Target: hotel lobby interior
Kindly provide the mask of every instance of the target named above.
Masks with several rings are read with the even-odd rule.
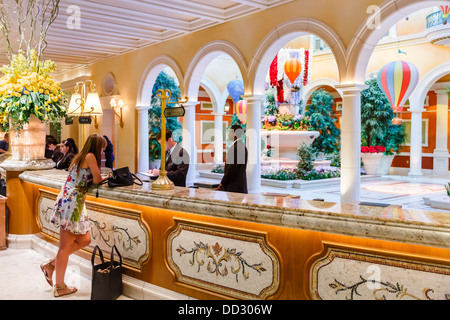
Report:
[[[93,300],[94,265],[101,263],[97,249],[109,260],[113,247],[119,252],[122,276],[120,294],[110,299],[191,301],[196,300],[258,300],[268,302],[276,300],[450,300],[450,143],[449,139],[450,65],[450,1],[420,0],[163,0],[52,0],[0,1],[1,57],[0,114],[0,300]],[[99,150],[98,171],[105,183],[89,183],[83,193],[83,210],[89,226],[90,243],[70,255],[64,282],[78,291],[59,297],[57,287],[64,228],[53,221],[76,162],[89,146],[94,136],[111,143],[113,152]],[[179,147],[188,158],[180,185],[170,160]],[[240,140],[246,148],[245,165],[227,162]],[[113,187],[112,178],[123,168],[129,168],[131,183]],[[56,272],[52,277],[43,266],[56,256]],[[69,139],[77,146],[65,168],[60,167],[70,152]],[[226,185],[230,179],[246,188],[239,191]],[[244,179],[233,171],[244,167]],[[54,149],[63,153],[56,161]]]

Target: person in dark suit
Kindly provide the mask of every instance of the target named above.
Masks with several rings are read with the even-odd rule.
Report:
[[[51,136],[52,135],[47,135],[46,138],[46,145],[45,154],[45,158],[50,159],[52,159],[54,151],[55,150],[58,143],[55,137]]]
[[[75,151],[72,144],[67,140],[65,140],[61,143],[60,150],[63,155],[59,160],[56,165],[55,168],[64,170],[68,170],[72,161],[75,156]]]
[[[0,141],[0,154],[3,154],[7,152],[9,148],[9,134],[5,132],[3,140]]]
[[[218,189],[222,191],[242,193],[248,193],[246,172],[248,157],[248,152],[246,147],[242,140],[242,136],[244,132],[243,128],[239,125],[233,125],[230,129],[228,138],[234,141],[228,150],[224,170],[224,174]]]
[[[172,133],[170,130],[166,130],[166,141],[165,148],[166,146],[165,168],[167,172],[167,177],[173,182],[175,186],[186,187],[186,177],[188,172],[190,160],[189,153],[177,143],[172,139]],[[153,175],[159,175],[160,170],[156,169],[147,171],[147,173],[153,173]],[[159,143],[161,142],[161,133],[159,133],[156,138]]]
[[[113,152],[113,147],[112,143],[106,135],[102,136],[106,139],[107,143],[107,145],[104,151],[105,157],[105,167],[107,167],[113,169],[113,163],[115,159]]]

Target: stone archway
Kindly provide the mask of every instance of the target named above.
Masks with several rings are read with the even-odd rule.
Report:
[[[265,95],[265,90],[264,86],[267,73],[274,58],[282,47],[291,40],[300,36],[312,34],[317,36],[327,43],[331,50],[336,60],[339,75],[345,70],[345,48],[339,36],[328,26],[324,23],[314,19],[306,18],[301,17],[286,21],[281,24],[270,31],[262,41],[258,47],[250,64],[248,77],[249,81],[245,87],[245,97],[247,101],[247,146],[249,153],[249,160],[247,172],[247,178],[249,185],[249,193],[259,193],[261,184],[261,161],[260,157],[261,151],[261,110],[262,100]]]
[[[169,56],[164,55],[153,59],[147,67],[142,76],[138,92],[136,108],[138,111],[138,172],[146,172],[149,168],[149,149],[148,134],[149,130],[148,121],[148,111],[150,107],[152,92],[156,79],[162,70],[168,67],[171,68],[177,77],[180,84],[180,90],[182,90],[183,79],[181,70],[175,61]]]
[[[216,40],[206,44],[198,50],[192,59],[187,69],[186,75],[184,79],[184,96],[188,97],[188,102],[184,104],[186,112],[183,121],[183,146],[189,154],[191,158],[191,165],[189,169],[186,184],[191,186],[194,181],[196,172],[195,165],[197,162],[197,151],[195,141],[195,127],[196,123],[195,112],[195,107],[198,103],[198,91],[201,83],[205,81],[203,76],[206,69],[211,62],[217,57],[225,53],[232,58],[237,65],[242,77],[244,83],[248,82],[247,73],[247,65],[243,56],[238,49],[228,42],[220,40]],[[216,108],[215,112],[219,111]]]
[[[346,72],[341,79],[341,82],[358,83],[364,83],[365,79],[368,62],[375,48],[382,37],[395,24],[403,18],[416,11],[430,7],[442,5],[443,1],[431,0],[400,0],[396,1],[386,1],[374,9],[373,13],[368,12],[368,18],[356,33],[347,50],[347,58],[348,60]],[[377,25],[372,27],[368,27],[374,19],[378,21]]]
[[[284,22],[268,33],[259,46],[249,66],[249,83],[245,86],[246,94],[264,94],[264,84],[267,72],[273,59],[278,52],[280,48],[294,38],[309,34],[315,35],[322,39],[330,48],[336,60],[338,71],[341,76],[344,73],[346,65],[345,52],[345,48],[339,36],[328,26],[324,23],[310,18],[298,18]]]

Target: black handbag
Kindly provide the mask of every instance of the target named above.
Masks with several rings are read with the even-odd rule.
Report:
[[[110,188],[129,186],[135,184],[142,186],[143,182],[135,175],[130,172],[129,167],[125,167],[114,170],[113,169],[112,176],[106,180],[103,181],[97,185],[96,197],[98,198],[98,190],[99,186],[100,186],[107,183]]]
[[[107,179],[108,183],[108,187],[112,188],[116,187],[129,186],[135,184],[139,185],[143,185],[143,183],[140,179],[130,172],[129,168],[128,167],[125,167],[114,170],[113,169],[112,175],[113,176]]]
[[[92,277],[91,300],[116,300],[122,293],[123,288],[122,279],[122,257],[114,244],[111,251],[110,262],[105,262],[103,256],[101,249],[97,246],[94,249],[91,260],[92,264]],[[101,264],[95,265],[95,258],[97,250],[99,251],[99,255],[101,260]],[[120,262],[114,261],[114,249],[120,258]]]

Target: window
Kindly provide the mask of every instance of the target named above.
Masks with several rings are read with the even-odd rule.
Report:
[[[214,142],[214,121],[201,121],[201,143],[204,144],[209,144]],[[225,120],[222,124],[223,134],[224,143],[225,143],[226,135],[226,129],[228,124]]]
[[[429,119],[423,119],[422,122],[422,147],[428,147],[428,123]],[[403,120],[403,125],[405,128],[405,138],[404,145],[406,146],[410,146],[411,132],[411,120]]]

